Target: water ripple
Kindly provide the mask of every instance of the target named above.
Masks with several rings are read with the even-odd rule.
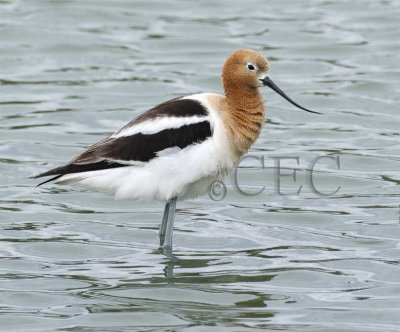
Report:
[[[178,1],[135,1],[69,2],[0,0],[0,121],[0,166],[1,174],[0,197],[0,330],[9,331],[240,331],[286,330],[291,331],[399,331],[399,192],[398,76],[399,50],[397,13],[400,9],[397,1],[325,1],[307,4],[290,1],[265,3],[257,0],[226,3],[208,0],[184,6]],[[227,178],[227,196],[219,202],[206,197],[178,204],[174,257],[168,258],[158,252],[157,234],[162,211],[161,204],[140,205],[132,202],[115,201],[104,195],[51,185],[39,189],[29,177],[68,160],[84,147],[109,134],[141,112],[166,99],[202,91],[221,91],[219,73],[227,53],[243,46],[260,50],[270,58],[272,78],[297,101],[325,114],[319,118],[298,111],[270,91],[264,91],[268,117],[262,134],[250,153],[265,158],[265,168],[244,162],[239,172],[241,190],[253,192],[265,187],[259,195],[242,195]],[[273,158],[277,156],[299,156],[299,164],[284,164],[297,170],[296,182],[282,176],[282,192],[289,193],[303,186],[299,196],[276,194]],[[307,183],[307,166],[318,156],[340,156],[340,171],[334,163],[321,163],[314,174],[316,187],[327,192],[341,186],[335,195],[319,196]]]

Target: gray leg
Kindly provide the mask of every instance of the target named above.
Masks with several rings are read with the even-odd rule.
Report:
[[[170,201],[168,201],[165,205],[162,222],[160,226],[159,233],[160,242],[160,246],[162,246],[164,243],[165,236],[168,219],[168,215],[170,206]]]
[[[167,221],[165,236],[165,240],[163,246],[163,247],[166,252],[170,252],[172,251],[173,237],[173,231],[175,215],[176,204],[177,198],[175,197],[169,201],[169,205]]]

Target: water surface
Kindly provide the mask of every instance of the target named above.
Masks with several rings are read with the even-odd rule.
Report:
[[[276,1],[187,2],[178,0],[158,1],[34,1],[0,0],[0,312],[0,331],[255,331],[270,330],[305,331],[398,331],[400,302],[399,235],[399,151],[399,7],[398,1]],[[227,196],[213,201],[207,196],[179,204],[175,233],[175,261],[157,253],[157,234],[163,205],[116,201],[104,195],[50,184],[40,188],[28,177],[65,162],[88,145],[108,135],[141,112],[166,99],[201,91],[221,92],[219,77],[222,63],[231,50],[246,47],[263,52],[271,61],[271,78],[299,103],[324,113],[322,117],[297,110],[271,91],[264,91],[269,116],[261,136],[249,154],[265,158],[265,169],[256,158],[246,160],[238,172],[240,187],[248,193],[266,186],[260,195],[242,195],[227,179]],[[283,176],[281,192],[290,194],[303,185],[300,195],[277,195],[274,183],[274,158],[278,156],[299,157],[299,162],[284,159],[283,165],[297,168],[297,181]],[[341,169],[329,158],[316,165],[315,186],[325,194],[341,187],[335,195],[321,196],[310,190],[306,169],[317,156],[339,156]]]

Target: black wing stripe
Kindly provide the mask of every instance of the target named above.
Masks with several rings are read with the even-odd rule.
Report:
[[[160,116],[178,117],[201,116],[208,116],[208,111],[199,101],[191,99],[173,99],[157,106],[144,113],[136,119],[141,121],[146,120]]]
[[[130,166],[122,162],[128,162],[132,161],[147,162],[155,158],[159,152],[168,148],[178,147],[182,149],[196,143],[200,143],[204,141],[212,135],[210,122],[206,121],[200,122],[172,129],[166,129],[154,134],[143,134],[139,133],[131,136],[107,139],[99,144],[94,145],[91,149],[87,150],[87,153],[101,161],[97,161],[92,163],[80,163],[80,158],[74,159],[73,163],[68,164],[38,175],[34,178],[55,175],[57,176],[49,181],[57,179],[61,175],[100,170],[112,168]],[[85,153],[81,155],[82,160],[86,159]]]
[[[211,136],[210,122],[206,121],[196,123],[183,126],[179,128],[170,129],[166,129],[154,134],[144,134],[140,133],[130,136],[117,138],[109,143],[109,146],[104,146],[104,151],[101,157],[114,160],[135,161],[147,162],[156,157],[157,153],[167,148],[178,147],[182,149],[194,143],[200,143]]]

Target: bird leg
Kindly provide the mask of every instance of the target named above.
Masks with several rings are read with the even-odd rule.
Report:
[[[162,222],[160,226],[159,232],[160,246],[161,247],[163,246],[165,237],[166,229],[168,221],[168,217],[170,206],[170,201],[167,201],[165,205]]]
[[[164,213],[163,222],[160,228],[160,246],[162,246],[164,252],[168,253],[172,252],[173,238],[173,231],[175,215],[176,204],[177,198],[173,197],[167,204]],[[163,227],[164,223],[166,225]]]

